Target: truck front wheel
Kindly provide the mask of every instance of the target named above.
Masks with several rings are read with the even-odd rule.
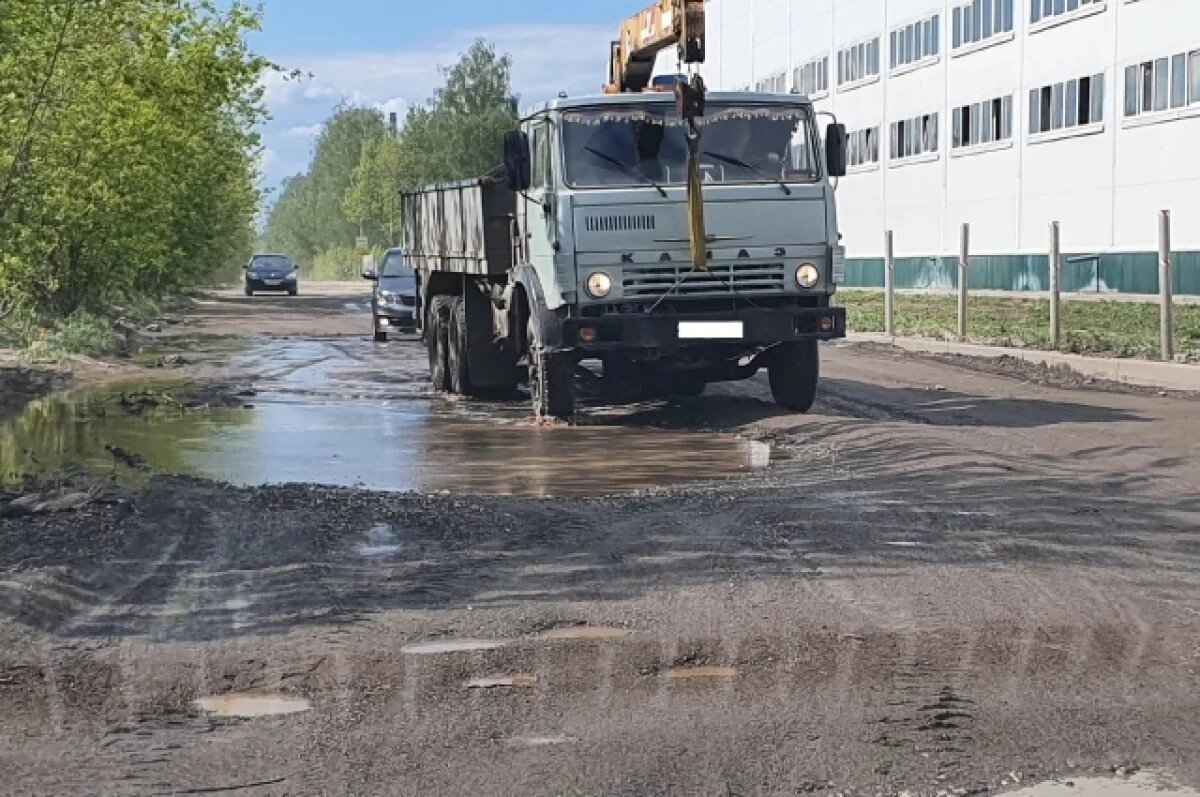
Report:
[[[770,387],[774,399],[779,406],[795,412],[806,413],[810,411],[815,401],[820,373],[819,344],[814,340],[778,344],[771,352],[768,366]]]
[[[574,361],[569,357],[544,351],[534,347],[529,354],[529,384],[535,417],[540,420],[547,418],[562,420],[571,420],[574,415],[575,404],[574,385]]]
[[[431,381],[435,391],[450,391],[449,346],[450,297],[444,296],[435,296],[430,301],[425,333],[428,353]]]

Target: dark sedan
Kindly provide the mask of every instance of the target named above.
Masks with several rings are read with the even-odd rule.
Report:
[[[252,296],[257,292],[278,292],[296,296],[298,292],[298,269],[285,254],[260,254],[253,257],[245,268],[245,295]]]
[[[388,250],[378,272],[365,271],[363,277],[375,283],[372,294],[372,308],[374,339],[379,342],[387,341],[388,331],[415,332],[417,324],[417,289],[415,273],[407,264],[404,252],[400,247]]]

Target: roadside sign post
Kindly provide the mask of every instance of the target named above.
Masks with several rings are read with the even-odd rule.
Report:
[[[365,256],[371,254],[371,250],[369,240],[366,236],[360,236],[356,238],[355,250],[355,254],[359,256]]]

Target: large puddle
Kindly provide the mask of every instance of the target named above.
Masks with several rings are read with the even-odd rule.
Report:
[[[572,497],[621,493],[704,480],[732,478],[770,465],[770,447],[730,435],[668,431],[626,426],[537,427],[524,421],[525,403],[485,404],[452,401],[430,395],[418,366],[420,351],[414,346],[384,348],[356,341],[274,341],[234,357],[236,365],[255,372],[256,393],[245,408],[187,410],[164,406],[148,411],[132,409],[123,397],[147,384],[61,394],[32,403],[19,417],[0,425],[0,472],[6,480],[78,465],[98,473],[130,475],[143,466],[147,471],[199,476],[244,486],[290,483],[309,483],[383,490]]]

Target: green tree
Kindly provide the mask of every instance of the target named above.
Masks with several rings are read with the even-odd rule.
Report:
[[[249,51],[244,34],[259,27],[259,14],[237,1],[223,10],[209,0],[8,0],[0,17],[0,295],[65,314],[120,293],[163,292],[199,282],[248,250],[257,202],[257,124],[265,118],[259,79],[273,65]]]
[[[386,136],[387,128],[382,114],[375,109],[341,106],[325,124],[315,146],[313,160],[309,171],[286,182],[269,218],[263,246],[288,254],[305,267],[311,267],[318,255],[330,249],[352,245],[365,219],[350,219],[344,208],[344,201],[364,152]],[[372,222],[363,230],[376,240],[383,228]]]
[[[365,147],[345,197],[344,208],[349,219],[373,230],[383,230],[393,242],[399,234],[397,193],[423,185],[491,174],[501,162],[503,135],[518,123],[518,98],[511,92],[511,56],[498,56],[493,46],[482,40],[476,42],[456,65],[441,70],[446,84],[436,91],[426,107],[412,107],[397,138],[386,137]]]

